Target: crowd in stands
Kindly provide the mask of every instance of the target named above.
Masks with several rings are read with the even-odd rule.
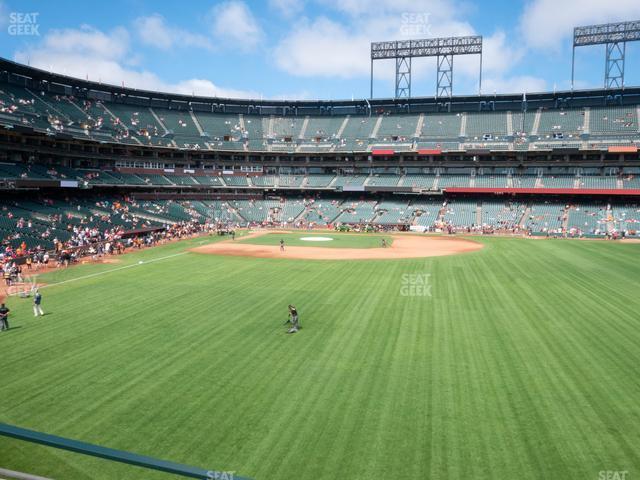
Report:
[[[436,113],[393,113],[388,111],[357,115],[263,115],[219,113],[134,104],[120,101],[100,101],[55,93],[2,82],[0,86],[0,113],[11,123],[28,125],[46,133],[65,132],[78,138],[134,144],[203,150],[210,149],[269,151],[303,149],[307,151],[330,152],[344,150],[364,151],[390,146],[399,151],[433,148],[456,151],[479,148],[498,150],[530,150],[567,147],[605,149],[610,145],[638,146],[638,120],[637,105],[592,105],[588,117],[586,108],[538,108],[522,112],[511,111]],[[193,125],[201,125],[197,132]]]
[[[217,201],[142,201],[127,197],[37,198],[4,202],[0,210],[0,264],[10,264],[15,260],[29,258],[26,268],[38,268],[45,264],[68,265],[84,254],[97,257],[121,253],[130,248],[141,248],[169,240],[221,229],[228,231],[240,227],[266,227],[312,229],[317,227],[369,231],[380,231],[412,229],[450,233],[490,234],[497,233],[575,237],[590,236],[638,236],[640,221],[640,209],[636,206],[596,204],[565,204],[557,201],[520,203],[512,201],[447,199],[429,203],[425,200],[397,198],[379,201],[354,198],[334,198],[315,195],[307,197]]]
[[[98,255],[122,252],[127,247],[155,244],[160,239],[179,238],[192,233],[207,223],[201,218],[195,219],[196,211],[190,210],[177,222],[167,211],[169,206],[154,204],[144,205],[126,197],[120,200],[108,199],[98,199],[94,201],[55,200],[50,198],[41,198],[36,201],[14,201],[5,203],[0,210],[0,261],[5,262],[16,258],[29,257],[34,265],[43,264],[43,254],[48,251],[60,264],[67,264],[75,259],[76,253],[80,251]]]
[[[20,247],[14,249],[9,245],[5,245],[0,252],[0,272],[7,286],[22,281],[23,268],[37,271],[47,266],[66,267],[85,256],[89,256],[95,260],[105,256],[124,254],[129,249],[139,249],[165,243],[168,241],[182,239],[213,230],[213,225],[208,223],[202,224],[194,221],[174,223],[165,229],[152,231],[123,237],[124,231],[112,232],[103,234],[94,228],[86,228],[79,231],[74,236],[72,240],[66,242],[56,241],[55,246],[55,251],[50,252],[41,247],[29,249],[24,242]]]

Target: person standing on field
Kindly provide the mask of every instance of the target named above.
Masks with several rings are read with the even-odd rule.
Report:
[[[37,291],[36,289],[34,296],[34,301],[33,306],[34,316],[43,316],[44,314],[41,305],[42,300],[42,296],[38,289]]]
[[[0,306],[0,331],[4,331],[9,329],[9,325],[8,318],[10,310],[6,307],[4,303],[3,302]]]
[[[290,323],[290,327],[287,333],[295,333],[300,329],[298,314],[296,307],[292,305],[288,305],[289,314],[288,319],[286,323]]]
[[[281,239],[280,242],[280,251],[283,252],[285,251],[285,244],[284,239]]]

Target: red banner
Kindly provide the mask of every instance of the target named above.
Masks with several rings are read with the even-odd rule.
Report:
[[[375,149],[371,152],[374,156],[393,155],[394,155],[395,151],[394,150],[380,149]]]
[[[548,188],[483,188],[461,187],[449,187],[444,190],[450,193],[478,193],[519,194],[542,194],[581,195],[598,195],[621,196],[625,195],[634,196],[640,196],[640,189],[570,189]]]
[[[637,146],[609,146],[608,148],[608,152],[611,153],[635,153],[639,150]]]

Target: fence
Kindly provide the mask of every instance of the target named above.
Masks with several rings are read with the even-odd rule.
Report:
[[[6,424],[0,422],[0,436],[3,436],[33,443],[112,461],[163,472],[184,477],[208,480],[224,479],[229,480],[250,480],[249,478],[240,476],[219,470],[206,470],[201,468],[189,466],[128,452],[104,447],[48,434]]]

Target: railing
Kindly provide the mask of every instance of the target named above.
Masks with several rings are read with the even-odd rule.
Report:
[[[128,452],[104,447],[22,428],[6,424],[0,422],[0,436],[3,436],[33,443],[112,461],[117,462],[185,477],[207,480],[219,479],[232,480],[251,480],[246,477],[237,476],[233,473],[220,470],[206,470],[201,468],[189,466]]]

